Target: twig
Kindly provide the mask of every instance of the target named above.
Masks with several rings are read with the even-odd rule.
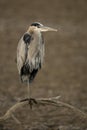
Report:
[[[66,107],[72,110],[77,113],[81,116],[87,120],[87,114],[83,112],[79,109],[73,106],[61,101],[59,101],[58,102],[59,96],[55,97],[49,98],[41,98],[35,99],[37,103],[38,104],[34,104],[38,106],[39,104],[39,106],[44,105],[44,106],[47,105],[51,105],[57,107],[62,107],[60,106],[65,107]],[[29,101],[27,100],[23,100],[22,102],[18,102],[10,108],[9,108],[5,114],[1,117],[0,116],[0,121],[4,121],[11,117],[16,121],[16,123],[20,124],[20,121],[15,117],[13,113],[18,109],[22,107],[23,107],[23,106],[28,104],[29,106]]]
[[[17,124],[21,124],[21,123],[12,113],[11,115],[13,119],[14,119]]]

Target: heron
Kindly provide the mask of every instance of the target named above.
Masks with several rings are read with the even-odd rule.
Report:
[[[24,82],[28,84],[28,98],[24,99],[27,100],[29,100],[29,103],[32,104],[32,100],[31,96],[30,85],[36,76],[36,75],[38,72],[42,67],[44,59],[45,51],[44,52],[45,46],[44,41],[43,32],[52,31],[56,31],[58,30],[50,27],[45,26],[42,24],[38,22],[35,22],[31,24],[28,29],[23,35],[19,41],[17,48],[17,66],[20,77],[22,82]],[[35,103],[35,100],[34,101]]]

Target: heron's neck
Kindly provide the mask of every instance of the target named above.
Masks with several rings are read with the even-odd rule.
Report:
[[[39,30],[35,30],[34,28],[34,30],[30,28],[29,29],[27,32],[35,39],[36,39],[40,40],[41,36],[41,32]]]
[[[34,40],[37,41],[38,44],[40,44],[41,38],[41,32],[39,31],[35,31],[32,36],[33,36]]]

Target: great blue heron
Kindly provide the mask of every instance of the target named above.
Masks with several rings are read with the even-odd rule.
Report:
[[[21,78],[22,83],[23,82],[27,82],[28,86],[28,98],[26,99],[31,99],[30,94],[30,89],[29,84],[32,82],[36,75],[39,69],[40,70],[41,68],[43,63],[44,57],[44,41],[42,32],[51,31],[56,31],[58,30],[48,27],[44,26],[38,22],[34,22],[36,23],[32,23],[28,29],[24,34],[20,40],[18,44],[17,51],[17,66],[19,74]]]

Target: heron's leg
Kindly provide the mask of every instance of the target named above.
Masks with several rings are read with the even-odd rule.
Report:
[[[29,79],[27,82],[28,88],[28,99],[32,98],[31,97],[31,88],[29,83]]]
[[[28,84],[28,99],[30,106],[31,110],[32,108],[33,103],[36,104],[37,104],[37,101],[35,99],[31,98],[31,88],[29,82],[29,80],[27,84]]]
[[[25,101],[29,101],[31,98],[31,90],[30,85],[28,80],[27,82],[27,98],[21,100],[21,102]]]
[[[27,95],[28,93],[27,98],[20,100],[20,102],[28,101],[30,105],[30,108],[32,108],[33,103],[36,104],[37,104],[37,101],[33,98],[31,98],[31,88],[29,82],[28,80],[27,83],[28,87],[27,85],[28,89],[27,91],[28,91]]]

